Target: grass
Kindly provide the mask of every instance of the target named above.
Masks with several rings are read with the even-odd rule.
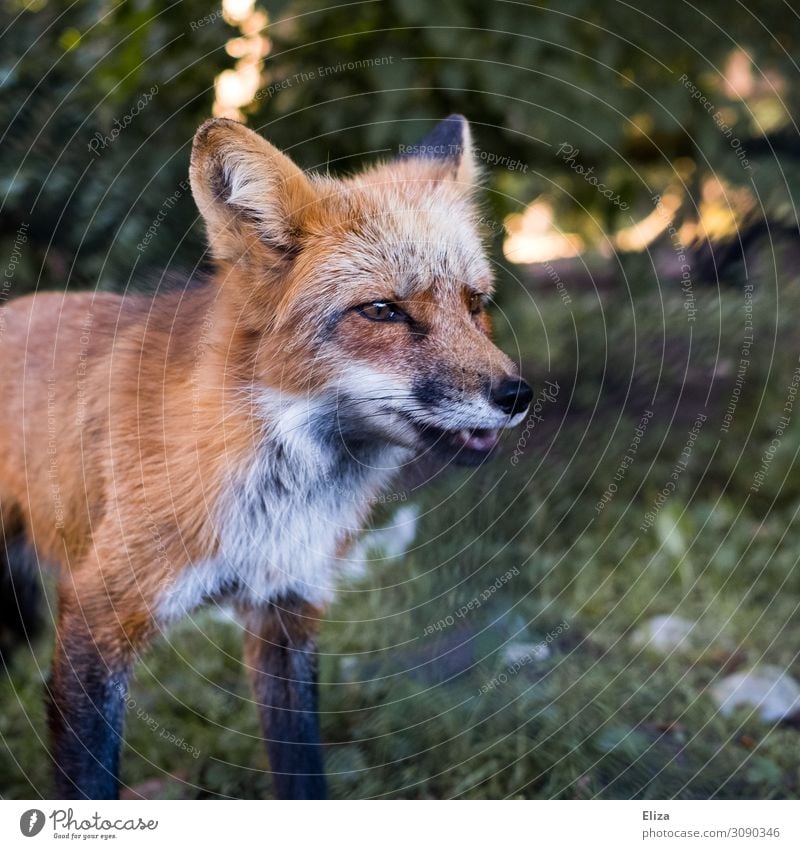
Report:
[[[778,299],[767,290],[756,294],[753,358],[729,432],[720,431],[721,417],[732,391],[742,334],[742,290],[698,291],[699,321],[688,326],[680,293],[633,294],[629,305],[605,301],[602,322],[594,296],[576,297],[568,309],[558,297],[518,292],[503,303],[508,314],[531,317],[526,335],[505,340],[510,351],[517,345],[529,376],[558,380],[561,391],[529,434],[516,466],[509,461],[519,434],[511,436],[506,454],[480,470],[457,470],[411,497],[422,510],[415,544],[400,561],[377,558],[365,580],[347,583],[321,635],[321,708],[331,794],[340,798],[595,798],[799,798],[800,760],[796,726],[764,723],[752,709],[721,716],[708,690],[717,679],[757,663],[774,663],[800,679],[796,543],[800,406],[757,493],[750,488],[773,434],[800,351],[790,320],[800,310],[800,284],[789,281]],[[270,796],[269,777],[241,664],[238,626],[209,611],[181,624],[144,658],[130,692],[122,781],[154,795],[179,798]],[[45,639],[0,682],[0,791],[4,797],[34,797],[47,793],[49,769],[40,696],[49,652]],[[697,623],[694,642],[684,650],[664,655],[643,647],[635,634],[650,617],[672,612]],[[684,450],[692,424],[701,409],[707,416],[672,492],[647,528],[642,525]],[[654,411],[633,460],[602,510],[595,507],[613,480],[645,408]],[[515,671],[503,653],[519,642],[549,646]],[[384,507],[375,521],[386,521],[393,509]]]

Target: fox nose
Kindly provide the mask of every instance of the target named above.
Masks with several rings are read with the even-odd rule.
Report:
[[[528,408],[533,398],[533,392],[530,386],[523,379],[504,379],[493,388],[489,399],[505,413],[512,416],[524,411]]]

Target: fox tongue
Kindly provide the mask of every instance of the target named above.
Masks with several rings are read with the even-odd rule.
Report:
[[[473,430],[465,428],[457,432],[456,439],[467,448],[483,452],[491,450],[497,443],[499,435],[497,430],[489,429],[475,429]]]

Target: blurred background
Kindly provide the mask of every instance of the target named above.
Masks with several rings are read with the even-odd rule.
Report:
[[[307,167],[343,175],[412,143],[450,112],[468,116],[485,179],[483,221],[498,280],[496,333],[538,393],[533,414],[488,467],[450,472],[422,490],[412,483],[377,506],[373,528],[356,550],[343,591],[322,634],[321,701],[332,796],[338,797],[479,798],[797,798],[800,793],[800,621],[798,587],[800,280],[798,229],[800,10],[794,2],[630,4],[615,0],[562,0],[558,2],[371,0],[333,7],[316,2],[96,0],[0,0],[0,302],[35,289],[142,289],[207,270],[204,238],[186,178],[193,131],[210,114],[239,118]],[[144,659],[131,689],[122,777],[127,795],[166,798],[269,796],[269,777],[239,656],[239,628],[223,610],[209,610],[184,623]],[[46,635],[0,681],[0,796],[33,798],[49,792],[41,689],[50,651]]]

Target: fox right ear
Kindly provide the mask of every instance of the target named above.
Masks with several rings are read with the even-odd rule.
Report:
[[[474,184],[478,176],[475,164],[470,129],[466,118],[459,114],[452,114],[440,122],[422,139],[415,145],[409,145],[400,158],[421,160],[433,163],[440,168],[442,174],[461,183],[468,185]]]
[[[194,138],[190,168],[190,179],[193,196],[205,221],[212,252],[217,259],[236,260],[252,247],[255,240],[280,254],[290,255],[296,252],[304,215],[317,197],[308,178],[289,158],[260,136],[236,121],[219,118],[207,121],[199,128]]]

